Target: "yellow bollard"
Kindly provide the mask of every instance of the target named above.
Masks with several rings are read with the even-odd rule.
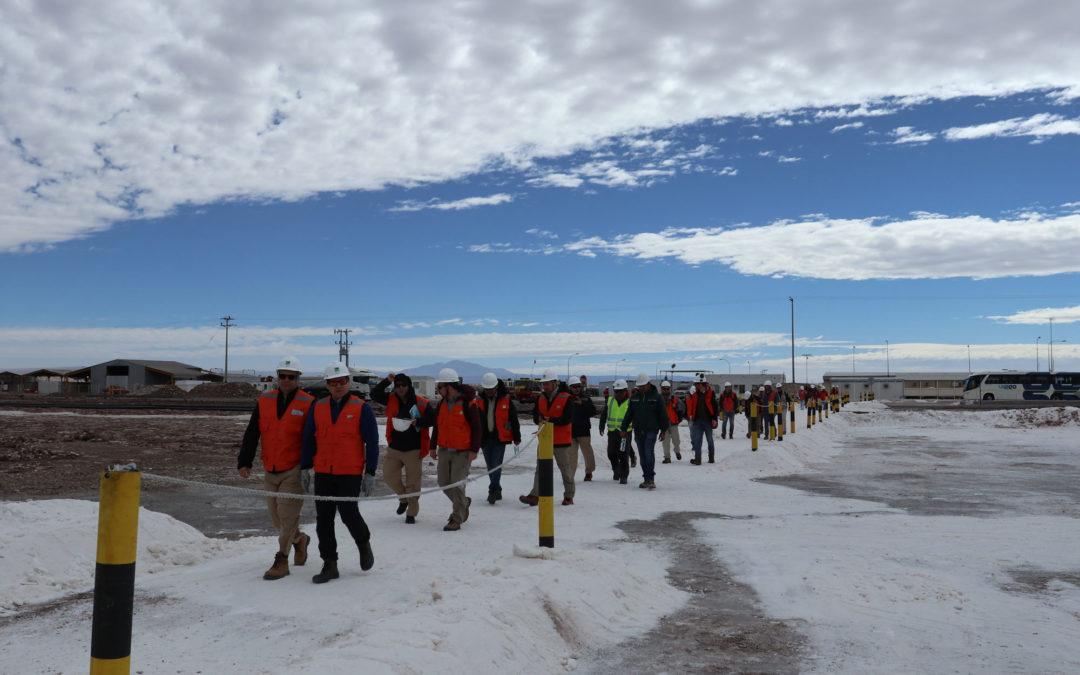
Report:
[[[807,429],[811,429],[813,422],[814,414],[813,410],[814,410],[813,399],[808,396],[806,401],[807,419]]]
[[[829,416],[829,410],[831,406],[831,399],[827,399],[822,402],[822,408],[824,412],[824,417],[827,419]]]
[[[141,474],[132,466],[112,469],[102,472],[101,478],[91,646],[90,675],[110,675],[130,672],[130,654]]]
[[[791,434],[795,433],[796,427],[796,407],[794,401],[789,401],[788,405],[790,417],[790,422],[789,426]]]
[[[545,423],[538,432],[538,451],[537,467],[539,479],[539,501],[538,505],[539,531],[539,547],[554,548],[554,535],[553,464],[553,425]]]
[[[750,401],[750,407],[751,415],[750,419],[751,431],[751,451],[757,451],[758,447],[758,404],[754,401]]]
[[[769,440],[776,440],[775,409],[775,402],[770,399],[768,407],[769,422],[768,427],[768,436]]]

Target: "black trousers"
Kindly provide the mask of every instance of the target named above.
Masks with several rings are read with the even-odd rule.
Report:
[[[335,515],[340,514],[342,520],[358,547],[365,542],[370,541],[370,530],[360,514],[357,502],[347,501],[316,501],[316,528],[320,556],[325,561],[338,561],[337,544],[335,529]],[[363,475],[340,475],[316,473],[314,477],[314,492],[315,496],[358,497],[361,490]]]
[[[612,466],[614,476],[621,478],[628,476],[630,468],[629,455],[629,451],[621,451],[622,438],[620,432],[608,430],[607,453]],[[627,446],[629,449],[629,441]]]

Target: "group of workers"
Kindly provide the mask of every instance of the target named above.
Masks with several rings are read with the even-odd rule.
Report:
[[[295,567],[306,564],[310,536],[299,529],[302,498],[284,496],[314,492],[316,499],[316,531],[323,567],[311,580],[319,585],[339,577],[335,521],[338,514],[357,546],[362,571],[374,566],[370,530],[361,516],[356,497],[373,495],[375,477],[380,458],[378,426],[372,406],[350,390],[350,372],[342,363],[329,364],[323,372],[329,396],[318,399],[299,389],[300,362],[294,357],[284,357],[277,366],[278,388],[260,395],[244,435],[238,459],[239,476],[249,478],[257,448],[261,446],[268,509],[278,536],[278,552],[263,579],[276,580],[289,575],[289,553]],[[483,375],[479,394],[451,368],[443,368],[436,378],[437,402],[418,396],[408,375],[391,373],[371,388],[371,400],[386,407],[384,481],[398,497],[396,512],[408,524],[416,524],[422,479],[422,460],[430,454],[437,463],[437,481],[453,507],[443,531],[457,531],[468,520],[472,501],[464,489],[472,463],[482,451],[489,473],[488,504],[502,500],[501,471],[509,444],[520,450],[522,434],[513,395],[493,373]],[[658,390],[645,372],[637,375],[632,393],[625,379],[616,380],[599,413],[600,436],[607,435],[607,452],[615,481],[627,485],[630,469],[640,463],[643,489],[655,489],[656,442],[661,441],[665,464],[682,457],[678,425],[688,420],[693,465],[701,465],[705,443],[710,464],[716,461],[713,432],[719,425],[722,439],[733,439],[735,415],[746,413],[749,431],[760,431],[769,439],[771,427],[783,427],[781,403],[791,402],[790,394],[766,381],[757,392],[738,395],[728,381],[717,395],[699,373],[686,400],[672,393],[671,382],[663,381]],[[564,507],[574,503],[579,451],[585,462],[584,481],[592,481],[596,466],[591,440],[591,418],[597,416],[596,406],[586,392],[586,377],[564,384],[550,368],[540,378],[541,389],[533,413],[534,423],[552,425],[554,458],[562,478]],[[529,506],[539,504],[540,475],[539,462],[531,491],[518,499]],[[800,404],[825,396],[820,390],[799,388]]]

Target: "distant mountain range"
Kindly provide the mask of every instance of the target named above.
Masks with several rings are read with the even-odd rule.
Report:
[[[461,360],[450,361],[423,365],[402,371],[408,375],[414,375],[436,377],[442,368],[451,368],[455,370],[465,383],[478,382],[486,372],[491,372],[501,379],[512,379],[518,376],[506,369],[486,367],[480,364]]]

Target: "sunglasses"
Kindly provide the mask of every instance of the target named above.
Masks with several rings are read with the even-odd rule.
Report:
[[[278,373],[277,376],[279,380],[293,380],[297,379],[297,375],[294,373]]]
[[[348,384],[348,378],[340,378],[327,381],[328,386],[339,386]]]

